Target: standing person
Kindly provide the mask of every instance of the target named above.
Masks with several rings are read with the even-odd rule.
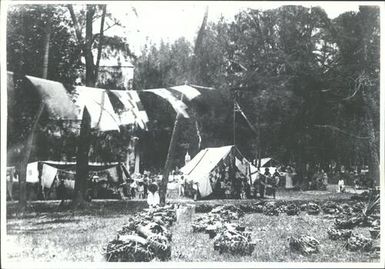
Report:
[[[234,196],[236,199],[240,199],[242,198],[241,195],[242,195],[241,193],[243,188],[243,184],[241,175],[239,171],[237,171],[235,175],[234,188]]]
[[[328,181],[328,176],[326,172],[322,169],[321,172],[320,185],[320,189],[325,190],[327,189]]]
[[[144,197],[142,198],[146,199],[148,195],[149,178],[147,171],[144,176],[143,184],[144,186]]]
[[[199,184],[198,182],[194,182],[193,184],[193,188],[194,200],[195,202],[198,198],[199,188]]]
[[[180,179],[179,186],[179,195],[180,197],[185,196],[185,192],[186,180],[183,174]]]
[[[230,199],[231,197],[231,182],[229,181],[227,181],[225,191],[225,197],[226,199]]]
[[[284,175],[285,175],[285,189],[286,189],[290,190],[294,188],[293,183],[293,171],[291,167],[289,166],[287,166],[286,171]]]
[[[61,200],[59,207],[63,206],[64,202],[67,197],[66,188],[64,183],[64,179],[62,178],[60,178],[58,187],[57,188],[57,196],[58,200]]]
[[[226,184],[224,179],[221,179],[220,182],[220,198],[222,199],[226,198],[226,193],[225,195],[226,189]]]
[[[261,174],[260,177],[260,181],[259,188],[260,198],[264,198],[265,191],[265,187],[267,180],[266,171],[265,174]],[[269,173],[268,174],[269,176]]]
[[[338,182],[337,192],[345,192],[345,190],[344,179],[341,177]]]
[[[240,199],[246,199],[246,184],[244,179],[243,178],[239,180],[242,182],[240,183],[241,187],[240,194]]]
[[[137,189],[137,193],[138,199],[144,199],[144,184],[143,179],[140,179],[138,182]]]
[[[159,206],[160,202],[160,199],[158,191],[158,187],[156,183],[151,183],[148,187],[148,191],[147,202],[150,208],[156,207]]]
[[[253,183],[253,197],[256,198],[257,198],[257,194],[259,191],[260,178],[261,176],[259,170],[259,168],[256,173],[256,175],[255,179]]]
[[[246,177],[245,180],[245,193],[246,199],[250,199],[251,197],[251,186],[248,180],[247,179]]]
[[[134,199],[136,196],[136,192],[137,184],[134,178],[132,182],[130,185],[131,194],[131,198]]]

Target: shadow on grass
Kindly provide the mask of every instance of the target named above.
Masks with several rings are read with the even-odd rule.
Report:
[[[48,216],[51,218],[59,218],[69,216],[97,216],[103,218],[109,218],[115,216],[127,214],[133,214],[148,206],[145,200],[138,200],[134,201],[130,200],[94,200],[88,204],[86,208],[78,209],[72,209],[70,201],[66,201],[63,206],[59,207],[60,201],[34,201],[29,204],[25,212],[21,213],[18,210],[18,202],[7,202],[7,219],[27,219]]]

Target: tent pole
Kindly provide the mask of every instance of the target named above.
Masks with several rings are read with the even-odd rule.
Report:
[[[174,154],[176,144],[176,140],[178,129],[179,124],[182,117],[181,113],[177,112],[176,118],[174,124],[173,130],[171,136],[169,147],[163,172],[163,175],[161,185],[159,189],[160,203],[161,205],[165,205],[166,201],[167,187],[169,175],[169,172],[171,168],[172,159]],[[183,95],[182,93],[181,100],[182,102],[183,100]]]
[[[235,120],[236,114],[236,93],[234,93],[233,102],[233,144],[235,147],[236,143],[236,128],[235,130],[236,126],[235,126],[236,124],[236,118]]]
[[[22,211],[26,208],[27,202],[26,183],[27,167],[28,163],[32,150],[33,145],[35,140],[35,137],[39,120],[44,110],[45,106],[44,102],[41,102],[39,108],[39,109],[33,121],[33,123],[30,134],[27,139],[25,147],[25,150],[24,157],[19,164],[19,165],[18,169],[20,174],[19,179],[20,192],[19,195],[19,202],[21,211]]]

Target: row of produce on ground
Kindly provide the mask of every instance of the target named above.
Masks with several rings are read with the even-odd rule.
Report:
[[[203,232],[208,234],[209,238],[213,238],[213,248],[221,253],[225,252],[242,255],[250,255],[253,251],[256,243],[252,242],[251,231],[235,222],[248,213],[262,213],[269,216],[277,216],[282,213],[293,216],[305,213],[311,215],[325,214],[325,216],[334,218],[334,223],[328,230],[328,236],[330,240],[345,240],[344,247],[350,251],[360,251],[375,252],[379,255],[380,248],[378,244],[378,239],[380,235],[379,202],[379,195],[372,194],[366,202],[358,201],[351,203],[339,203],[331,201],[327,201],[321,204],[314,202],[303,203],[299,205],[295,203],[283,201],[276,201],[272,202],[260,201],[256,203],[237,206],[231,205],[219,206],[212,208],[210,212],[202,214],[193,221],[192,226],[192,232]],[[319,252],[321,243],[317,239],[310,235],[296,236],[292,235],[289,239],[288,247],[292,250],[297,251],[305,255]],[[370,228],[371,238],[367,238],[361,234],[356,234],[352,231],[356,227],[366,227]],[[359,198],[369,197],[362,194]]]
[[[294,216],[301,214],[317,215],[322,213],[325,217],[334,218],[334,223],[328,230],[328,236],[330,240],[343,240],[345,248],[350,251],[363,251],[379,253],[380,249],[377,244],[380,233],[379,202],[379,195],[373,193],[357,196],[356,198],[364,201],[352,200],[348,203],[328,201],[322,203],[310,202],[301,204],[283,201],[262,201],[236,206],[231,204],[214,206],[208,212],[196,215],[191,224],[192,233],[207,233],[212,242],[212,248],[220,254],[225,253],[236,255],[252,255],[256,245],[252,238],[253,228],[241,225],[239,220],[249,213],[262,213],[268,216],[276,216],[283,214]],[[130,218],[125,226],[118,231],[116,237],[104,248],[104,256],[107,261],[136,262],[142,262],[154,260],[167,261],[171,259],[172,243],[172,236],[170,228],[177,219],[177,209],[184,206],[179,204],[174,204],[161,207],[146,209]],[[305,255],[319,252],[322,243],[317,239],[309,235],[298,236],[294,235],[289,238],[288,245],[290,249]],[[370,227],[371,238],[366,238],[361,234],[357,234],[352,230],[356,227]]]
[[[147,262],[155,259],[161,261],[168,261],[171,257],[171,245],[172,235],[169,229],[174,223],[176,220],[176,212],[173,205],[167,205],[169,206],[145,209],[128,220],[127,224],[120,229],[114,239],[110,241],[104,249],[104,256],[107,262]]]

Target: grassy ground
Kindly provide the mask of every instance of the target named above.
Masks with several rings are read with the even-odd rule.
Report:
[[[57,210],[58,201],[33,202],[24,216],[16,215],[16,203],[7,203],[7,256],[11,262],[24,261],[49,261],[53,262],[64,261],[103,261],[102,248],[115,236],[117,231],[125,224],[128,217],[146,206],[145,201],[113,201],[94,201],[87,210],[77,211],[66,210],[61,212]],[[288,216],[284,214],[277,216],[266,216],[262,214],[248,214],[239,221],[243,223],[253,231],[253,237],[257,243],[257,247],[251,256],[241,257],[229,255],[220,255],[213,250],[213,243],[206,234],[191,232],[191,227],[189,223],[179,223],[172,228],[173,232],[172,261],[231,261],[278,262],[282,261],[339,262],[364,262],[379,261],[374,258],[363,253],[344,251],[342,242],[328,240],[326,230],[334,220],[321,215],[315,216],[310,216],[302,212],[300,216]],[[322,243],[321,254],[304,257],[297,253],[290,253],[287,238],[293,234],[304,234],[309,233],[318,239]],[[276,199],[289,200],[314,200],[336,199],[347,200],[351,194],[337,194],[330,191],[326,192],[280,192]],[[200,201],[196,203],[223,204],[231,201],[217,200],[215,201]],[[370,238],[368,229],[359,228],[357,231]],[[251,201],[230,200],[236,204]],[[182,199],[177,202],[194,202]]]

